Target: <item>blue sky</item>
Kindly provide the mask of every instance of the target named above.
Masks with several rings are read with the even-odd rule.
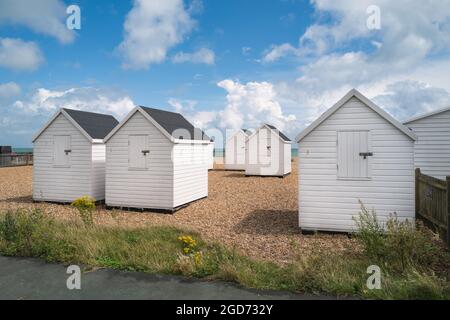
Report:
[[[273,123],[292,137],[354,86],[401,120],[419,113],[450,105],[450,1],[381,1],[317,0],[311,1],[289,0],[256,1],[146,0],[124,1],[0,0],[0,144],[11,144],[17,147],[31,147],[31,136],[60,106],[114,114],[120,120],[135,104],[179,111],[201,128],[237,129],[241,127],[254,127],[263,122]],[[81,8],[81,30],[67,30],[65,9],[73,3]],[[372,15],[366,11],[374,3],[380,10],[380,29],[368,29],[366,21]]]

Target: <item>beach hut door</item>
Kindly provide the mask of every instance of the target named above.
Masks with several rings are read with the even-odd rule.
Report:
[[[59,136],[54,136],[54,165],[58,167],[66,167],[70,166],[70,157],[72,152],[71,147],[71,137],[66,135],[61,135]]]
[[[147,159],[149,156],[150,151],[147,146],[147,135],[129,135],[129,167],[132,169],[146,169],[147,165]]]
[[[370,162],[373,155],[371,151],[370,135],[370,131],[346,131],[342,132],[338,132],[337,148],[338,154],[338,161],[337,165],[338,169],[338,177],[345,179],[366,179],[370,178]]]

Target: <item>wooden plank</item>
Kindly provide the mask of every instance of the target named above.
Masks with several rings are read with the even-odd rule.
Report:
[[[420,169],[416,169],[415,175],[416,199],[416,217],[424,220],[432,224],[440,229],[440,233],[444,241],[449,245],[450,241],[450,176],[444,181],[433,177],[422,174]]]
[[[430,179],[428,179],[432,177],[426,177],[423,175],[422,174],[419,178],[419,180],[440,190],[447,191],[447,187],[445,182],[441,181],[442,182],[438,182]]]
[[[447,225],[436,219],[431,216],[424,214],[419,212],[418,215],[422,218],[430,222],[434,225],[445,230],[447,230]]]

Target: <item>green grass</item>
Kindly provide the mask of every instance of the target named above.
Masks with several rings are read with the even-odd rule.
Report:
[[[282,266],[269,262],[252,259],[241,254],[236,250],[224,247],[216,243],[205,243],[197,233],[171,227],[155,226],[138,229],[128,229],[117,227],[88,226],[81,222],[62,223],[51,219],[39,211],[17,211],[0,214],[0,254],[11,256],[36,257],[52,262],[83,264],[94,267],[106,267],[124,270],[168,274],[174,274],[206,279],[213,279],[236,282],[246,287],[264,289],[286,290],[305,293],[323,293],[341,296],[354,296],[379,299],[450,299],[450,287],[442,274],[436,275],[433,270],[438,270],[440,265],[448,263],[448,255],[434,246],[431,240],[422,239],[422,233],[413,237],[404,229],[392,231],[389,236],[379,235],[380,239],[376,239],[376,232],[366,230],[368,226],[363,226],[357,238],[363,248],[360,252],[347,251],[342,253],[322,252],[307,256],[300,255],[288,265]],[[377,263],[382,269],[382,290],[366,290],[367,267]],[[189,235],[197,241],[192,255],[184,255],[182,252],[184,245],[177,237]],[[432,251],[432,255],[418,257],[408,251],[421,252],[421,247]],[[395,254],[390,253],[387,260],[383,250],[398,250],[402,252],[399,264]],[[411,241],[417,241],[420,237],[419,248],[410,246]],[[399,246],[407,238],[406,246]],[[403,233],[409,234],[406,238]]]

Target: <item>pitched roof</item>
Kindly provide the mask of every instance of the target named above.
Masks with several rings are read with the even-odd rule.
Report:
[[[112,116],[110,115],[88,112],[63,108],[69,115],[81,128],[85,130],[88,135],[93,139],[104,139],[112,130],[119,122]]]
[[[446,108],[433,111],[411,118],[403,123],[405,124],[405,125],[415,121],[419,120],[442,113],[449,111],[450,111],[450,107],[448,107]]]
[[[251,135],[252,132],[248,129],[242,129],[243,132],[248,135]]]
[[[269,128],[277,132],[280,137],[285,141],[289,142],[291,141],[284,133],[279,130],[274,126],[267,124],[266,124]]]
[[[151,108],[140,106],[140,108],[144,111],[160,125],[170,135],[175,139],[200,140],[210,141],[210,138],[201,130],[195,127],[179,113],[171,112],[158,109]],[[181,133],[188,132],[190,136],[186,137],[178,134],[177,131]]]
[[[417,136],[408,128],[404,125],[398,121],[377,105],[367,98],[356,89],[352,89],[340,100],[332,107],[325,112],[309,126],[305,129],[297,136],[296,141],[298,142],[305,137],[339,109],[347,102],[354,97],[358,99],[391,124],[413,140],[417,140]]]
[[[110,115],[88,112],[62,108],[61,107],[53,116],[39,131],[33,138],[32,143],[48,128],[58,116],[62,114],[70,122],[89,140],[93,143],[102,143],[104,138],[117,126],[118,122],[114,117]]]

